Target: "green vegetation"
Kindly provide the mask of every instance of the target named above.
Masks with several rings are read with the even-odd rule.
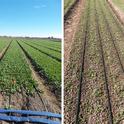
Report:
[[[64,3],[64,14],[67,13],[67,12],[73,4],[75,1],[76,0],[65,0]]]
[[[124,43],[123,41],[124,37],[124,30],[122,25],[111,10],[106,0],[87,0],[85,4],[85,9],[83,13],[78,31],[75,38],[75,42],[72,48],[69,66],[68,71],[68,76],[65,83],[65,104],[66,102],[65,109],[65,115],[67,123],[75,123],[74,119],[77,111],[75,104],[77,105],[78,92],[79,88],[79,82],[81,78],[80,76],[81,64],[82,64],[81,57],[83,54],[83,49],[86,40],[85,54],[84,61],[84,69],[83,73],[84,79],[82,84],[81,99],[80,103],[79,123],[83,124],[86,123],[92,123],[99,124],[103,122],[109,123],[108,116],[108,108],[109,104],[107,104],[107,95],[109,94],[111,100],[113,119],[113,124],[119,123],[119,120],[123,120],[124,116],[123,104],[123,78],[120,78],[120,76],[123,72],[119,61],[121,61],[124,66],[124,47],[123,49]],[[108,94],[106,91],[106,88],[110,89]],[[105,72],[107,76],[107,82],[105,79]],[[102,61],[102,57],[104,58],[104,62]],[[79,80],[75,79],[79,76]],[[119,52],[120,60],[118,56]],[[108,85],[106,87],[106,81]],[[87,20],[88,14],[89,18]],[[105,71],[104,73],[104,69],[106,69]],[[104,64],[105,62],[105,68]],[[88,22],[88,27],[87,25]],[[117,47],[117,52],[116,50]],[[103,50],[103,55],[102,53]]]
[[[49,81],[49,82],[53,84],[55,88],[60,88],[61,76],[61,63],[57,61],[52,58],[51,58],[48,56],[36,50],[30,46],[26,44],[25,43],[20,41],[21,42],[19,42],[30,56],[34,61],[35,62],[37,67],[39,68],[40,72],[41,73],[47,77]]]
[[[35,82],[33,78],[32,79],[32,74],[29,66],[27,62],[26,57],[27,57],[24,51],[24,50],[28,53],[31,58],[27,58],[33,60],[33,65],[34,63],[36,64],[32,66],[36,66],[38,68],[37,73],[39,73],[44,76],[42,77],[45,81],[46,79],[47,86],[48,84],[53,87],[52,88],[51,90],[53,90],[60,94],[61,76],[61,62],[59,62],[51,57],[47,55],[48,54],[57,57],[60,59],[61,59],[61,52],[60,54],[61,48],[61,42],[57,41],[46,40],[42,41],[41,39],[39,40],[31,39],[29,40],[22,38],[5,39],[0,38],[0,51],[9,44],[12,39],[12,42],[9,48],[0,62],[0,91],[7,95],[13,94],[17,92],[20,92],[22,88],[25,89],[26,93],[31,94],[33,93],[35,89],[33,88],[37,86],[36,80]],[[41,52],[28,45],[29,44],[30,44],[43,51],[47,54]],[[25,49],[22,49],[19,44],[20,44]],[[37,43],[35,44],[34,45],[34,40]],[[50,48],[52,49],[47,49]],[[56,50],[51,50],[54,49]],[[55,49],[54,47],[55,45]]]
[[[123,12],[124,10],[124,0],[112,0],[115,5],[117,5],[117,7],[119,7]]]
[[[3,41],[5,40],[0,40],[0,53],[6,46],[7,48],[7,46],[9,42]]]
[[[49,47],[47,48],[48,47],[44,45],[44,47],[42,44],[38,44],[33,41],[29,42],[27,42],[23,41],[26,43],[37,48],[37,49],[41,50],[46,53],[51,55],[59,59],[61,59],[61,53],[56,51],[51,48],[50,50]]]
[[[43,46],[46,46],[53,49],[58,50],[60,51],[61,47],[61,41],[56,41],[53,39],[35,39],[37,40],[33,39],[28,40],[24,39],[24,41],[28,41],[31,42],[31,41]]]
[[[4,57],[0,62],[0,91],[5,93],[7,95],[14,94],[15,92],[20,91],[22,87],[26,90],[27,93],[33,93],[34,89],[34,85],[36,85],[35,81],[32,79],[31,74],[31,70],[30,70],[28,65],[25,59],[24,55],[21,50],[19,46],[16,41],[13,41],[5,56]]]

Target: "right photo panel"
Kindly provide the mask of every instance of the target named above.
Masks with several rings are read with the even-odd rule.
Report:
[[[65,0],[64,3],[64,124],[124,124],[124,0]]]

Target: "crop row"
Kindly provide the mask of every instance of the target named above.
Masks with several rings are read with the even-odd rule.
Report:
[[[53,48],[56,46],[50,47],[49,45],[45,45],[42,43],[30,41],[32,43],[36,45],[36,46],[40,46],[42,48],[46,48],[44,49],[50,50],[56,52],[60,54],[61,52],[61,48],[59,49]],[[61,46],[61,45],[60,44],[60,46]]]
[[[34,42],[35,43],[42,46],[46,46],[53,49],[60,51],[61,51],[61,41],[57,41],[50,39],[52,40],[48,39],[46,39],[42,40],[44,39],[40,40],[42,39],[37,40],[33,39],[28,40],[24,39],[24,41]]]
[[[84,67],[83,75],[82,75],[84,80],[82,82],[82,93],[80,94],[84,94],[81,96],[80,115],[79,119],[80,123],[89,123],[87,122],[91,119],[93,123],[101,123],[103,120],[106,124],[108,121],[106,104],[107,100],[106,89],[104,88],[105,86],[104,71],[102,53],[101,45],[100,40],[98,36],[97,21],[95,14],[96,13],[95,8],[95,0],[89,0],[88,5],[89,7],[90,5],[89,16],[89,20],[88,20],[85,19],[86,23],[89,21],[88,24],[89,24],[87,29],[86,27],[84,30],[84,33],[86,29],[87,33],[82,34],[86,37],[86,47],[84,48],[86,52],[85,51],[84,63]],[[92,119],[95,118],[95,120]],[[88,15],[88,10],[87,13]],[[101,117],[99,116],[102,115]],[[84,38],[83,40],[85,40]],[[97,68],[96,66],[97,64]]]
[[[64,14],[66,14],[68,10],[69,10],[76,0],[65,0],[64,3]]]
[[[122,26],[112,12],[108,6],[106,0],[88,0],[86,2],[84,14],[81,20],[80,25],[81,25],[76,37],[75,40],[76,44],[74,44],[71,54],[70,71],[69,69],[68,75],[71,78],[66,79],[65,88],[65,103],[67,107],[65,105],[65,113],[67,113],[65,123],[76,123],[77,121],[81,123],[111,123],[113,120],[113,123],[118,123],[124,118],[123,111],[124,104],[122,104],[124,99],[123,94],[122,96],[124,90],[122,90],[124,85],[122,84],[123,80],[120,76],[124,75],[123,74],[123,68],[122,70],[123,62],[123,55],[124,51],[122,45],[123,47],[123,31]],[[82,34],[83,38],[80,34],[81,32],[80,30],[83,30]],[[81,84],[79,83],[82,78]],[[89,13],[89,17],[87,21],[87,19]],[[80,56],[80,61],[78,60]],[[74,75],[74,71],[75,73],[77,75]],[[112,110],[110,109],[112,105]],[[82,44],[80,43],[82,40]],[[84,60],[84,64],[82,64],[83,62]],[[74,80],[78,77],[78,79]],[[73,54],[76,53],[76,55]],[[122,63],[122,67],[121,64],[119,64]],[[88,10],[89,7],[89,12]],[[84,51],[85,48],[85,53]],[[72,108],[73,105],[73,110]]]
[[[13,94],[17,92],[20,92],[21,88],[24,88],[26,92],[26,93],[30,94],[34,92],[34,86],[36,86],[36,82],[32,79],[31,73],[31,69],[30,71],[29,66],[26,61],[24,55],[21,50],[19,46],[16,41],[12,41],[12,42],[9,48],[4,57],[0,62],[0,91],[7,95],[9,95]]]
[[[84,34],[84,30],[88,32],[88,30],[85,30],[86,24],[87,15],[90,1],[87,1],[85,5],[84,13],[81,16],[80,23],[78,28],[78,32],[77,30],[74,41],[70,55],[70,59],[69,61],[68,68],[67,66],[68,71],[65,75],[64,95],[65,113],[65,123],[75,123],[77,111],[77,107],[81,107],[77,105],[77,98],[79,87],[79,80],[81,79],[80,76],[80,71],[82,62],[81,61],[82,53],[84,45],[84,35],[81,34]],[[85,115],[84,113],[83,117]]]
[[[104,48],[106,55],[106,65],[110,67],[108,68],[107,69],[108,79],[110,92],[112,108],[113,116],[113,122],[116,123],[117,123],[122,120],[124,116],[123,113],[124,112],[123,110],[124,104],[121,104],[124,99],[123,99],[122,95],[124,91],[122,90],[123,84],[121,84],[123,81],[124,80],[120,78],[120,75],[123,75],[124,71],[123,70],[124,62],[123,64],[124,56],[124,51],[122,46],[124,46],[121,44],[124,44],[123,41],[123,36],[122,34],[123,30],[121,27],[121,26],[116,17],[112,16],[115,15],[111,12],[110,11],[106,2],[107,1],[100,1],[98,5],[100,23],[101,27],[101,32],[103,32],[103,35],[101,36],[105,36],[106,33],[106,36],[103,40],[105,44],[104,47]],[[103,9],[102,10],[102,11],[99,10]],[[103,14],[104,12],[104,16]],[[106,21],[105,19],[106,17]],[[107,41],[109,42],[106,42]]]
[[[57,61],[61,61],[61,53],[59,53],[55,51],[47,49],[46,48],[34,43],[35,42],[25,42],[24,40],[24,43],[28,45],[41,52],[42,53],[43,53],[51,57],[56,59]]]
[[[124,1],[122,0],[112,0],[114,4],[118,6],[123,12],[124,10]]]
[[[57,91],[60,91],[61,74],[61,63],[46,55],[26,44],[23,42],[19,41],[19,43],[30,57],[37,68],[40,74],[41,74],[45,77],[46,77],[48,81],[54,88],[55,89],[57,89]]]
[[[111,32],[112,32],[115,43],[119,53],[120,58],[121,56],[121,61],[123,61],[124,59],[124,50],[122,46],[124,45],[123,39],[124,37],[124,28],[123,30],[124,27],[119,21],[115,15],[111,10],[109,7],[109,6],[106,2],[104,7],[103,5],[103,11],[104,11],[106,15],[106,19],[109,20],[109,27],[111,28]],[[124,65],[123,62],[122,64]],[[104,0],[103,2],[105,2]]]
[[[120,104],[123,100],[122,96],[123,92],[121,87],[124,87],[121,85],[122,79],[118,78],[120,77],[118,76],[122,74],[122,67],[120,63],[122,62],[122,56],[120,55],[120,50],[123,48],[118,44],[123,44],[122,39],[123,41],[122,34],[118,26],[116,23],[111,14],[109,8],[107,8],[107,4],[106,1],[100,1],[95,2],[95,0],[91,0],[90,5],[91,3],[90,19],[92,19],[92,23],[90,23],[88,34],[89,37],[87,41],[86,56],[86,61],[88,62],[84,71],[85,87],[86,87],[85,92],[85,96],[82,97],[81,108],[81,114],[80,121],[83,123],[88,122],[89,118],[95,118],[94,123],[101,123],[102,121],[106,123],[118,123],[123,117],[123,111],[122,113],[123,103],[121,106]],[[101,54],[100,44],[102,45],[103,51],[103,58],[101,58],[102,52]],[[102,59],[104,59],[104,61],[105,67],[103,66]],[[103,73],[105,68],[105,72],[108,76],[106,77],[104,73]],[[105,83],[106,84],[107,82],[108,86],[106,87]],[[100,118],[99,115],[104,115]],[[95,16],[96,11],[97,11],[97,15]],[[101,38],[100,40],[99,36],[100,34]],[[109,91],[107,93],[107,87]],[[105,82],[105,78],[108,78],[106,80]],[[96,67],[95,65],[97,65],[97,69]],[[95,116],[94,117],[91,116],[94,115]],[[122,50],[121,52],[124,53]],[[109,102],[107,101],[110,100]]]

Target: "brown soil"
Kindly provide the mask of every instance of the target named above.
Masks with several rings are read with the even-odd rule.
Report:
[[[27,58],[25,57],[26,60],[32,72],[32,76],[34,80],[38,83],[38,88],[41,92],[38,93],[40,94],[38,95],[36,91],[33,95],[34,96],[28,96],[25,91],[23,87],[20,92],[14,93],[16,94],[11,95],[11,99],[9,104],[9,98],[7,95],[6,97],[1,95],[0,93],[0,107],[3,108],[6,106],[10,106],[15,109],[25,110],[29,110],[46,111],[57,113],[61,113],[61,105],[59,101],[58,103],[58,101],[54,94],[50,92],[49,88],[43,84],[45,84],[45,81],[37,74],[38,73],[34,71],[33,67]],[[7,122],[1,121],[0,124],[8,124]],[[4,52],[5,51],[7,50],[3,50],[3,54]],[[41,98],[42,100],[44,102],[41,102]],[[41,95],[40,96],[39,98],[39,95]],[[27,124],[29,123],[24,123]]]
[[[64,28],[65,26],[64,31],[64,65],[65,69],[64,69],[66,72],[66,67],[69,61],[70,54],[72,47],[72,45],[74,41],[75,34],[77,30],[77,26],[78,27],[81,15],[82,12],[84,8],[83,6],[84,4],[84,0],[79,0],[73,9],[72,12],[65,21],[64,24]]]
[[[74,40],[72,44],[71,52],[69,54],[69,60],[67,64],[66,70],[64,76],[65,74],[64,79],[64,105],[65,103],[64,112],[64,123],[67,124],[74,124],[76,112],[77,96],[78,87],[79,83],[79,79],[81,63],[80,60],[81,62],[81,54],[83,46],[82,47],[83,42],[82,44],[83,34],[82,36],[83,32],[83,17],[81,13],[81,15],[79,25],[78,25]]]
[[[44,104],[47,106],[47,110],[50,111],[57,113],[60,113],[61,111],[60,107],[61,105],[56,98],[54,94],[50,92],[49,88],[44,85],[45,83],[45,81],[36,73],[38,72],[35,72],[31,64],[27,58],[27,60],[28,64],[32,72],[32,76],[35,81],[37,81],[38,85],[38,88],[42,91],[41,95],[43,100],[44,100]],[[33,99],[32,101],[34,101]]]
[[[92,124],[96,124],[96,123],[100,124],[105,123],[103,124],[108,124],[108,110],[107,105],[108,107],[107,98],[107,94],[105,90],[105,84],[103,64],[101,55],[100,43],[96,34],[96,20],[93,19],[95,18],[91,18],[91,22],[90,23],[91,27],[88,31],[89,36],[94,35],[93,40],[92,38],[87,40],[85,61],[84,68],[84,81],[82,87],[81,102],[80,119],[79,117],[80,124]],[[119,62],[116,51],[111,39],[109,32],[106,28],[106,24],[102,16],[103,16],[99,10],[99,14],[98,15],[100,20],[102,20],[98,22],[103,22],[99,24],[100,30],[101,37],[102,36],[104,36],[101,42],[102,42],[103,49],[105,61],[106,70],[110,94],[111,96],[112,106],[112,110],[114,117],[114,122],[117,124],[123,124],[123,116],[121,112],[122,110],[123,112],[123,98],[120,93],[116,94],[123,89],[123,82],[123,75]],[[68,64],[70,66],[68,70],[68,74],[66,68],[66,72],[68,75],[65,75],[65,95],[64,93],[65,101],[65,105],[66,105],[64,109],[65,111],[65,124],[75,124],[75,119],[76,111],[75,113],[77,102],[77,91],[79,82],[78,81],[79,71],[81,66],[80,65],[81,62],[78,60],[81,58],[80,55],[82,50],[80,49],[82,44],[79,42],[84,42],[82,38],[81,37],[74,41],[69,60],[70,65]],[[82,31],[85,26],[83,24],[80,28],[78,35]],[[115,34],[117,38],[117,33],[116,31],[112,31],[114,36]],[[90,14],[93,15],[93,6],[91,12],[90,10]],[[108,19],[109,24],[112,25],[113,23]],[[120,123],[116,123],[118,118]],[[97,2],[97,10],[99,6]],[[119,42],[119,40],[116,41]],[[100,10],[101,8],[98,9]],[[77,40],[77,45],[76,43]]]
[[[0,93],[0,107],[2,107],[3,99],[3,97]]]
[[[124,24],[124,12],[121,11],[112,1],[113,0],[107,0],[107,1],[114,12],[122,24]]]

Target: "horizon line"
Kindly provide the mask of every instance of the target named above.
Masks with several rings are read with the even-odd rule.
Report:
[[[51,38],[56,39],[63,39],[60,37],[48,36],[18,36],[6,35],[0,35],[0,37],[6,37],[19,38],[46,38],[49,39],[47,38],[53,39]]]

